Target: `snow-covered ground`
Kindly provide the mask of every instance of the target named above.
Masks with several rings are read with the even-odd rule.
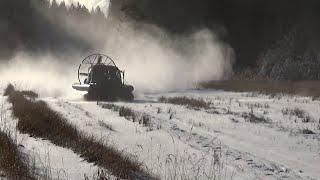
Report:
[[[60,113],[81,131],[101,139],[109,145],[132,155],[143,163],[145,169],[163,179],[320,179],[320,101],[308,97],[280,96],[273,97],[251,93],[239,93],[210,90],[193,91],[140,94],[135,101],[130,103],[124,102],[109,103],[105,102],[85,102],[80,96],[75,98],[43,98],[52,108]],[[20,147],[22,152],[28,155],[43,179],[49,176],[53,179],[94,179],[100,168],[85,161],[71,150],[57,146],[46,140],[34,138],[26,134],[21,134],[15,128],[17,120],[11,117],[10,103],[6,102],[6,98],[1,96],[1,112],[2,116],[0,124],[1,130],[12,132]],[[194,109],[184,106],[161,103],[157,100],[161,97],[185,97],[199,98],[211,103],[210,109]],[[145,125],[119,116],[119,112],[109,109],[107,104],[128,107],[136,113],[138,118],[145,117],[150,121]],[[267,123],[249,122],[251,116],[267,121]]]
[[[107,143],[135,156],[143,163],[146,169],[164,179],[296,179],[320,179],[320,102],[307,97],[277,96],[273,97],[249,93],[237,93],[211,90],[213,91],[193,91],[145,94],[141,95],[133,103],[118,102],[113,104],[130,108],[140,116],[147,116],[150,120],[148,127],[119,116],[118,112],[102,107],[107,102],[86,102],[78,98],[44,98],[53,109],[58,111],[81,130],[86,133],[104,139]],[[156,101],[160,96],[171,97],[178,97],[185,96],[203,99],[211,104],[211,108],[197,110],[188,108],[184,106],[160,103]],[[248,122],[248,114],[267,121],[269,123],[258,123]]]
[[[7,102],[6,97],[3,97],[0,93],[1,113],[0,130],[4,132],[10,133],[12,137],[15,141],[20,149],[22,153],[26,154],[30,163],[30,167],[36,170],[39,179],[59,179],[63,180],[76,179],[85,179],[86,177],[90,179],[97,179],[98,173],[101,169],[93,164],[92,163],[88,163],[82,158],[71,150],[57,146],[46,140],[31,137],[27,134],[23,134],[18,131],[16,127],[17,119],[13,118],[11,114],[11,104]],[[5,179],[5,174],[0,171],[0,180]]]

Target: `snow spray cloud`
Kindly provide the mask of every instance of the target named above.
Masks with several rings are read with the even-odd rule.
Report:
[[[232,74],[232,65],[234,61],[234,56],[233,49],[227,44],[219,40],[219,37],[215,35],[212,31],[205,29],[189,34],[179,35],[173,35],[158,27],[153,25],[134,21],[125,16],[123,17],[119,14],[109,14],[106,26],[100,24],[105,23],[96,21],[94,25],[92,22],[74,23],[72,20],[67,23],[68,28],[68,32],[71,32],[90,44],[95,44],[95,52],[104,53],[113,58],[120,69],[125,70],[126,74],[125,78],[128,84],[132,84],[138,92],[155,91],[165,91],[182,90],[192,88],[199,82],[226,78]]]
[[[102,39],[106,42],[105,47],[101,48],[100,42],[97,47],[101,52],[109,55],[114,58],[119,67],[125,70],[128,82],[134,85],[137,90],[146,91],[156,91],[179,90],[193,87],[199,82],[211,80],[218,80],[226,78],[232,74],[232,65],[234,61],[234,53],[232,48],[224,42],[220,41],[218,37],[211,31],[207,29],[203,29],[188,35],[173,35],[153,25],[134,21],[122,14],[120,9],[120,13],[109,14],[108,21],[107,30],[96,28],[92,28],[92,32],[82,32],[82,28],[73,28],[72,32],[79,34],[83,34],[89,41],[93,39],[98,42]],[[110,4],[110,0],[79,0],[77,1],[89,7],[94,7],[99,5],[104,9],[108,9]],[[100,27],[98,24],[93,27]]]
[[[38,93],[43,97],[57,97],[66,96],[71,97],[75,95],[75,91],[71,88],[71,84],[77,80],[75,72],[69,67],[74,67],[75,70],[77,66],[70,63],[68,65],[64,61],[62,65],[56,58],[51,55],[47,55],[35,56],[21,52],[16,54],[10,61],[0,61],[0,75],[2,80],[0,84],[2,86],[2,90],[8,83],[13,83],[17,89],[24,90],[28,89],[33,90]]]
[[[104,53],[112,57],[121,70],[125,70],[127,83],[132,85],[136,88],[136,93],[149,91],[163,91],[182,90],[194,87],[195,83],[205,81],[223,79],[232,73],[232,65],[234,58],[232,49],[229,45],[222,42],[215,34],[208,30],[204,29],[188,35],[173,35],[153,25],[136,22],[129,20],[120,20],[116,17],[108,17],[108,25],[102,27],[98,24],[90,27],[99,27],[97,28],[81,28],[75,23],[68,23],[67,31],[71,34],[75,34],[83,40],[88,41],[92,44],[97,40],[95,49],[92,53],[97,52]],[[50,96],[54,97],[79,95],[71,87],[72,83],[77,82],[77,68],[83,55],[84,56],[91,52],[82,52],[82,54],[70,54],[64,58],[57,58],[51,54],[36,55],[24,53],[19,53],[5,65],[1,65],[0,70],[0,75],[6,82],[13,82],[24,89],[34,89],[43,96]],[[72,59],[72,61],[65,61],[65,59]]]
[[[181,90],[191,88],[197,83],[205,81],[223,79],[232,74],[232,66],[234,59],[233,50],[229,45],[224,43],[210,31],[205,29],[199,31],[188,35],[172,35],[157,27],[150,25],[133,22],[120,22],[115,19],[112,23],[113,30],[108,30],[105,51],[115,58],[120,67],[124,68],[126,72],[128,81],[134,85],[138,90],[147,91],[162,91]]]
[[[70,97],[74,95],[77,97],[83,97],[78,95],[83,93],[72,90],[72,84],[77,82],[77,69],[83,57],[87,55],[88,48],[81,48],[89,46],[91,49],[95,49],[104,41],[97,39],[96,33],[101,34],[103,26],[101,26],[93,32],[89,30],[92,24],[101,24],[99,18],[96,22],[91,20],[91,16],[87,15],[85,18],[78,15],[68,15],[68,12],[62,12],[59,14],[55,14],[59,9],[49,9],[38,4],[32,4],[33,10],[40,18],[32,18],[34,24],[41,23],[45,25],[32,29],[39,34],[35,42],[39,42],[35,46],[36,51],[29,50],[23,46],[12,49],[13,53],[8,57],[0,56],[0,77],[1,75],[0,85],[1,89],[9,83],[14,83],[18,89],[29,89],[34,90],[39,93],[42,97]],[[8,31],[14,31],[14,29],[8,29]]]

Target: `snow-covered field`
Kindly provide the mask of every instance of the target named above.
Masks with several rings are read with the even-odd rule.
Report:
[[[26,154],[30,162],[30,166],[35,169],[39,175],[38,179],[84,179],[84,177],[94,178],[98,174],[99,168],[93,164],[85,162],[80,156],[74,153],[70,150],[57,146],[46,140],[31,137],[27,134],[23,134],[19,132],[16,128],[17,120],[12,117],[11,112],[11,104],[7,102],[5,98],[1,94],[1,102],[2,110],[1,115],[6,118],[1,118],[0,125],[0,130],[5,132],[10,133],[19,146],[20,150],[25,154]]]
[[[117,102],[112,104],[129,108],[140,117],[147,117],[149,123],[143,124],[119,116],[119,112],[106,108],[107,102],[87,102],[80,98],[43,98],[53,109],[59,112],[78,128],[85,133],[92,135],[125,152],[131,154],[144,164],[145,169],[163,179],[320,179],[320,102],[307,97],[279,96],[272,97],[251,93],[238,93],[210,90],[197,91],[141,94],[133,103]],[[47,169],[53,177],[64,179],[83,179],[85,174],[91,178],[100,168],[84,161],[70,150],[58,147],[45,140],[37,139],[18,133],[18,140],[23,146],[23,151],[33,156],[40,169]],[[186,106],[161,103],[157,101],[161,96],[170,97],[185,97],[200,98],[211,104],[209,109],[193,109]],[[14,131],[14,121],[9,118],[11,123],[0,122]],[[7,108],[10,114],[9,104]]]

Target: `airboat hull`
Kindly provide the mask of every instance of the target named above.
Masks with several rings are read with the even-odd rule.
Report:
[[[88,92],[90,85],[86,84],[74,84],[72,85],[73,89],[74,89],[78,91],[87,91]]]

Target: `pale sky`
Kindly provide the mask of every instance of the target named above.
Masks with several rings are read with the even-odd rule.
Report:
[[[107,14],[107,10],[109,6],[109,0],[55,0],[60,3],[61,1],[65,1],[66,3],[66,5],[70,5],[72,3],[76,4],[78,2],[81,4],[85,5],[89,10],[91,10],[93,6],[95,9],[95,7],[100,6],[101,10],[103,10],[104,13]]]

